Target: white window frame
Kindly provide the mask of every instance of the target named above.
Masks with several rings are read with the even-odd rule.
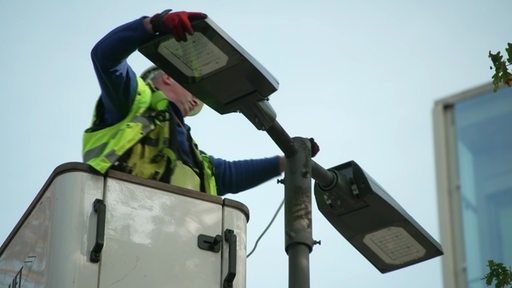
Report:
[[[460,179],[459,174],[457,146],[455,127],[454,106],[459,102],[491,92],[494,89],[492,83],[488,83],[469,90],[436,101],[433,110],[434,143],[437,185],[438,205],[440,235],[441,242],[444,252],[442,259],[442,266],[444,287],[463,288],[467,288],[467,271],[463,233],[463,228],[461,208]]]

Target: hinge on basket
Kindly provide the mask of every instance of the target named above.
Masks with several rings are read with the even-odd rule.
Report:
[[[223,239],[221,235],[211,236],[203,234],[199,234],[197,244],[200,249],[209,251],[217,253],[220,251],[222,245],[222,241]]]

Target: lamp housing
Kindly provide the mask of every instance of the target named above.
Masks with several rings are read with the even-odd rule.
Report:
[[[439,256],[443,254],[440,244],[431,236],[369,175],[355,161],[350,161],[329,169],[335,176],[336,182],[329,187],[324,187],[315,181],[314,191],[317,204],[320,211],[342,236],[347,240],[370,262],[382,273],[388,272],[408,266]]]
[[[187,41],[176,41],[171,34],[163,35],[140,47],[138,51],[160,68],[191,93],[220,114],[235,112],[242,112],[259,130],[265,130],[275,122],[276,114],[268,102],[268,97],[278,89],[278,81],[254,58],[215,23],[211,18],[192,22],[194,32],[193,35],[187,35]]]

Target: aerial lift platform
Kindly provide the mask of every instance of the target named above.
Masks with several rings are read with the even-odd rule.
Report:
[[[146,179],[111,170],[105,175],[101,175],[84,163],[65,163],[55,169],[0,249],[0,287],[41,287],[62,288],[85,287],[120,287],[124,288],[157,287],[245,287],[246,245],[246,227],[249,216],[249,209],[240,202]]]

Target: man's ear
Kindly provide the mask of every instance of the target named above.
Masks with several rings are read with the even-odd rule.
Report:
[[[162,73],[162,83],[166,85],[171,86],[174,82],[174,81],[170,76],[165,73]]]

